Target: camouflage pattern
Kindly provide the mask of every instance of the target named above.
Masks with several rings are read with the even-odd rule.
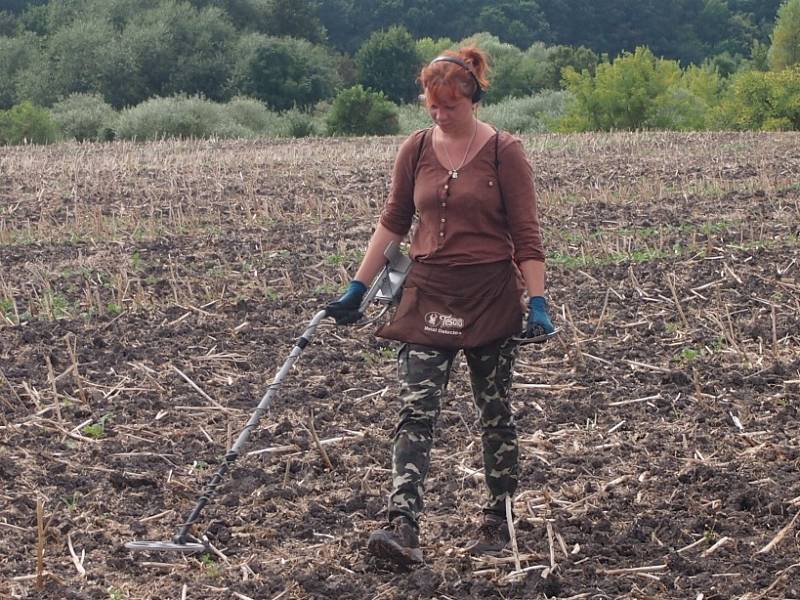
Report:
[[[430,452],[442,401],[457,351],[432,349],[424,346],[403,344],[398,355],[398,373],[401,384],[400,393],[402,404],[394,437],[392,461],[393,489],[389,498],[389,519],[405,515],[416,522],[423,509],[424,484],[430,464]],[[518,446],[515,423],[508,398],[518,345],[510,339],[479,348],[464,350],[470,373],[470,381],[482,431],[484,469],[489,498],[484,506],[484,512],[505,515],[505,499],[516,491],[518,479]]]

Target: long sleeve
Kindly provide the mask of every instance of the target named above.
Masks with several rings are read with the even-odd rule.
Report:
[[[419,148],[426,130],[418,130],[410,135],[400,146],[395,160],[389,194],[380,217],[380,223],[387,229],[395,234],[404,235],[409,231],[415,210],[414,199],[414,172]]]
[[[505,136],[499,150],[499,161],[498,174],[511,237],[514,245],[514,259],[518,263],[531,259],[544,262],[545,257],[538,214],[537,199],[534,185],[533,170],[520,140],[511,136]]]

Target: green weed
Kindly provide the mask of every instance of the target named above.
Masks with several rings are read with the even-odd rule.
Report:
[[[690,362],[694,360],[701,355],[701,352],[692,348],[683,348],[679,355],[679,360],[686,362]]]
[[[217,563],[212,555],[208,553],[204,553],[200,558],[200,561],[203,568],[208,574],[210,577],[215,578],[219,577],[221,574],[221,570],[219,564]]]
[[[393,349],[389,347],[387,347],[374,350],[362,351],[361,355],[368,366],[373,367],[379,366],[385,363],[386,361],[394,359],[395,354]]]
[[[131,269],[134,271],[140,271],[143,265],[143,261],[139,252],[140,251],[134,251],[129,260]]]
[[[328,295],[340,293],[340,284],[331,282],[333,283],[325,283],[315,286],[313,293],[316,295]]]
[[[82,433],[87,437],[94,439],[100,439],[104,437],[106,432],[106,424],[112,414],[104,414],[99,420],[94,423],[87,425],[82,428]]]
[[[11,322],[16,323],[16,316],[14,310],[15,305],[13,300],[6,298],[2,298],[0,301],[0,314]]]
[[[123,591],[116,588],[111,587],[108,591],[109,595],[109,600],[123,600],[124,596]]]
[[[42,306],[46,314],[53,319],[57,319],[69,316],[71,310],[71,306],[67,298],[60,294],[55,294],[48,290],[42,295]]]
[[[71,496],[67,496],[62,498],[62,500],[67,508],[70,512],[76,509],[77,507],[79,496],[79,494],[76,490]]]

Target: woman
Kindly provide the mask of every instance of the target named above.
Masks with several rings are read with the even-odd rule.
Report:
[[[403,342],[398,355],[401,408],[393,443],[393,489],[389,497],[388,526],[372,533],[367,546],[371,553],[407,566],[423,562],[417,531],[435,424],[454,358],[460,349],[465,353],[476,407],[480,414],[485,474],[488,496],[477,538],[469,547],[476,553],[502,550],[510,539],[506,518],[506,498],[512,497],[518,482],[518,441],[508,397],[517,344],[511,337],[554,332],[544,296],[544,261],[531,168],[520,141],[477,119],[476,106],[488,85],[486,55],[477,48],[467,47],[438,57],[420,71],[425,102],[435,126],[413,133],[400,147],[395,163],[390,193],[360,267],[344,295],[325,309],[341,325],[360,320],[359,306],[368,286],[383,265],[383,251],[389,243],[402,240],[418,217],[410,248],[413,265],[404,287],[402,300],[389,324],[381,328],[377,335]],[[529,297],[525,328],[523,296]]]

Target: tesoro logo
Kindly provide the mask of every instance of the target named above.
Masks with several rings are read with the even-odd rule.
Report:
[[[460,331],[464,326],[464,319],[462,318],[451,315],[446,315],[436,312],[430,312],[425,315],[425,323],[428,328],[452,330],[456,330]]]

